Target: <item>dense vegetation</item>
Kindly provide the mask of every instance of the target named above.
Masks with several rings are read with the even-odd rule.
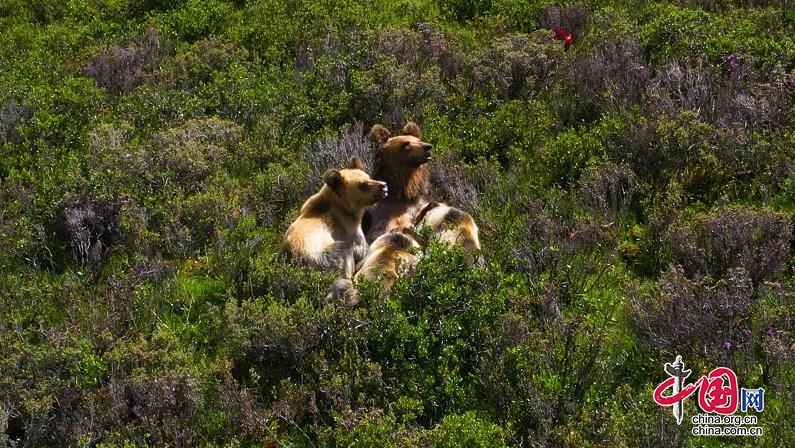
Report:
[[[556,446],[791,446],[795,436],[795,238],[795,8],[790,0],[569,2],[502,0],[145,0],[4,0],[0,5],[0,393],[0,445],[20,446]],[[376,286],[363,286],[364,305],[356,308],[322,301],[335,275],[308,271],[276,257],[277,244],[305,198],[318,189],[323,170],[370,151],[366,133],[375,122],[397,129],[408,119],[418,122],[437,153],[432,163],[433,196],[469,211],[480,224],[485,266],[466,268],[466,255],[432,244],[414,277],[400,280],[388,300],[379,300]],[[696,438],[650,397],[678,353],[698,377],[721,365],[734,369],[742,386],[766,388],[762,438]],[[560,26],[573,36],[571,46],[555,35]],[[687,400],[684,415],[696,414],[695,398]]]

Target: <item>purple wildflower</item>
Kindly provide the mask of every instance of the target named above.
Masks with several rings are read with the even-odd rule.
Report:
[[[738,56],[734,54],[730,54],[726,59],[726,61],[729,66],[732,70],[733,71],[739,69],[741,61],[739,57]]]

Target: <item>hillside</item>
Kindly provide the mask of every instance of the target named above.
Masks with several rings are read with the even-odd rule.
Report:
[[[795,438],[795,6],[791,1],[586,1],[581,3],[507,0],[103,0],[3,0],[0,4],[0,356],[0,447],[391,446],[656,447],[793,446]],[[388,299],[380,299],[376,285],[363,284],[358,308],[323,301],[336,274],[314,272],[276,256],[281,238],[304,200],[319,189],[325,169],[342,166],[352,154],[371,160],[370,128],[377,123],[396,130],[409,120],[417,122],[435,151],[430,164],[433,197],[468,211],[479,225],[484,266],[468,266],[467,254],[432,243],[413,276],[399,280]],[[764,389],[764,411],[749,410],[765,433],[760,437],[693,436],[699,392],[684,401],[682,425],[651,397],[678,354],[691,372],[687,385],[721,366],[732,370],[741,388]]]

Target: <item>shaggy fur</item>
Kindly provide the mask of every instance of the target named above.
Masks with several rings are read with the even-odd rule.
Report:
[[[374,155],[373,178],[387,183],[390,192],[389,197],[368,211],[368,216],[364,223],[367,241],[371,242],[392,229],[409,227],[412,219],[426,203],[430,188],[429,174],[427,164],[431,157],[432,145],[422,141],[422,135],[418,125],[409,121],[403,128],[400,135],[392,136],[389,130],[380,125],[375,125],[369,134],[375,145]]]
[[[364,277],[376,281],[381,280],[381,295],[387,296],[398,277],[414,268],[420,258],[421,246],[410,234],[399,230],[393,230],[377,238],[371,246],[368,253],[355,276],[356,279]]]
[[[346,279],[339,279],[333,283],[327,300],[337,300],[342,299],[347,305],[355,305],[359,303],[358,293],[355,288],[354,283],[364,278],[380,283],[380,294],[382,298],[387,297],[397,279],[413,269],[419,261],[422,247],[414,237],[411,230],[401,230],[395,229],[382,235],[371,244],[369,251],[359,267],[353,282]]]
[[[460,246],[471,252],[480,249],[478,228],[473,218],[464,211],[446,204],[433,201],[425,206],[415,217],[413,223],[416,228],[429,227],[438,240],[447,244]]]
[[[324,184],[320,191],[311,197],[302,205],[299,216],[286,231],[279,253],[287,255],[293,260],[309,265],[321,270],[342,270],[346,278],[352,277],[356,264],[367,254],[368,246],[360,225],[365,209],[387,196],[387,187],[384,182],[373,180],[363,170],[361,160],[357,157],[353,157],[346,168],[339,170],[333,169],[326,172],[324,176]]]

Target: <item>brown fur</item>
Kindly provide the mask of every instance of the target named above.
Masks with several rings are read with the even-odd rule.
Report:
[[[324,184],[320,191],[311,197],[302,205],[299,216],[286,231],[279,253],[287,255],[294,260],[322,270],[340,269],[348,279],[353,275],[356,264],[366,255],[368,248],[360,223],[365,210],[386,195],[386,186],[384,182],[373,180],[362,169],[362,164],[358,157],[353,157],[347,167],[340,170],[332,169],[327,171],[324,176]]]
[[[413,217],[426,203],[430,188],[430,183],[427,163],[430,159],[432,146],[421,140],[422,134],[416,123],[408,122],[403,128],[400,135],[392,136],[386,128],[377,124],[371,130],[370,135],[375,145],[373,170],[372,174],[374,179],[385,181],[389,189],[389,197],[375,206],[370,210],[372,222],[367,232],[367,240],[371,242],[383,234],[393,229],[408,227]]]
[[[358,305],[360,300],[356,289],[352,281],[347,278],[339,278],[333,282],[329,293],[325,299],[328,304],[335,301],[340,301],[345,305],[350,306],[354,306]]]
[[[450,245],[458,245],[471,252],[480,249],[478,228],[473,218],[467,213],[462,210],[443,203],[432,201],[425,206],[416,216],[413,222],[414,226],[419,229],[425,226],[429,227],[433,233],[440,241]]]
[[[359,303],[358,292],[353,284],[363,278],[373,281],[380,282],[380,294],[382,298],[387,297],[397,279],[413,269],[419,261],[422,247],[413,236],[413,231],[395,229],[382,235],[371,244],[368,254],[362,261],[355,276],[353,282],[346,279],[339,279],[332,284],[331,290],[326,299],[328,301],[341,300],[348,305],[355,305]]]
[[[397,229],[393,230],[382,235],[373,242],[354,279],[367,278],[371,280],[381,282],[381,297],[387,296],[398,277],[413,269],[419,260],[420,245],[410,234]]]

